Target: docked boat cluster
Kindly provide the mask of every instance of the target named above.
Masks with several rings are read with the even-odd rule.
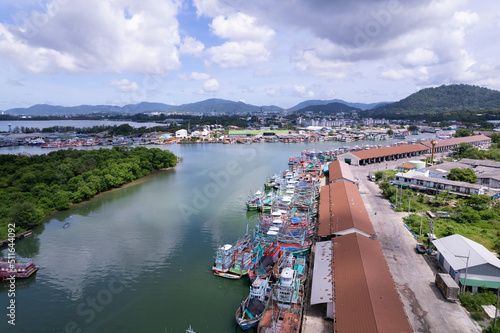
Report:
[[[261,211],[260,219],[251,237],[248,232],[233,244],[224,244],[217,249],[213,267],[214,274],[226,278],[237,279],[247,275],[252,283],[249,295],[236,310],[235,319],[242,329],[247,329],[258,325],[259,332],[273,331],[296,332],[300,330],[302,311],[302,301],[307,273],[307,258],[315,231],[322,164],[335,159],[331,151],[303,151],[300,156],[289,158],[289,169],[271,177],[261,190],[250,196],[246,204],[249,211]]]

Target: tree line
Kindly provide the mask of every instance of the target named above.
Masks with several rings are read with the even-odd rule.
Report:
[[[43,219],[55,210],[66,210],[74,203],[78,203],[90,198],[97,194],[133,181],[138,178],[150,174],[152,171],[176,166],[178,158],[172,152],[154,148],[148,149],[144,147],[113,147],[112,149],[86,150],[77,150],[73,149],[53,151],[46,155],[0,155],[0,222],[0,240],[7,238],[7,225],[11,223],[15,224],[17,233],[28,230],[42,223]]]

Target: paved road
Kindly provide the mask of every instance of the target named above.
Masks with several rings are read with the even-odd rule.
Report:
[[[360,182],[359,189],[365,205],[372,221],[386,259],[414,332],[433,332],[437,333],[446,332],[454,333],[477,332],[483,332],[479,326],[459,304],[446,301],[434,283],[434,279],[436,267],[432,264],[432,260],[426,260],[426,256],[417,254],[414,249],[416,242],[412,235],[404,226],[401,219],[408,213],[397,213],[393,211],[389,202],[382,195],[376,183],[368,181],[367,176],[369,171],[373,171],[385,169],[385,163],[365,166],[350,166],[354,176],[359,178]],[[394,168],[397,164],[401,164],[404,160],[388,162],[388,168]]]

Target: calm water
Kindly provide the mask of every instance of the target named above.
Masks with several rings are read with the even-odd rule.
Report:
[[[40,269],[35,276],[25,281],[18,281],[16,293],[16,328],[7,325],[6,308],[8,300],[5,285],[0,286],[0,332],[89,332],[185,332],[189,325],[197,332],[239,332],[234,316],[235,310],[248,293],[249,280],[227,280],[213,275],[211,269],[215,248],[224,243],[231,243],[244,234],[247,224],[252,231],[258,219],[258,214],[245,212],[245,201],[247,196],[262,186],[268,176],[287,168],[288,159],[306,149],[324,149],[364,143],[360,142],[347,143],[323,142],[316,144],[276,144],[228,145],[217,144],[160,146],[172,151],[185,159],[173,170],[157,172],[123,188],[102,194],[88,202],[80,204],[50,217],[45,224],[35,229],[33,236],[16,243],[16,250],[19,255],[33,258]],[[37,147],[16,147],[17,151],[0,150],[0,153],[28,152],[33,153],[46,152]]]

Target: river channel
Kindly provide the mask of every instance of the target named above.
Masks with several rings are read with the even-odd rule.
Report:
[[[6,309],[9,300],[5,283],[0,286],[0,332],[134,332],[183,333],[191,325],[195,332],[239,332],[233,313],[249,292],[248,279],[228,280],[212,275],[211,268],[216,248],[225,243],[231,243],[244,234],[247,227],[252,230],[259,218],[259,214],[246,212],[245,201],[247,196],[262,186],[268,176],[288,168],[288,159],[306,149],[331,149],[341,146],[374,144],[374,140],[345,143],[328,141],[312,144],[267,143],[243,145],[206,144],[155,146],[170,150],[184,159],[175,169],[156,172],[122,188],[105,193],[52,216],[29,237],[16,243],[16,254],[25,257],[32,257],[40,270],[28,280],[18,280],[16,287],[16,327],[7,324]],[[39,147],[22,146],[0,151],[0,153],[25,153],[36,154],[49,152]],[[390,141],[378,141],[377,144],[388,144]]]

